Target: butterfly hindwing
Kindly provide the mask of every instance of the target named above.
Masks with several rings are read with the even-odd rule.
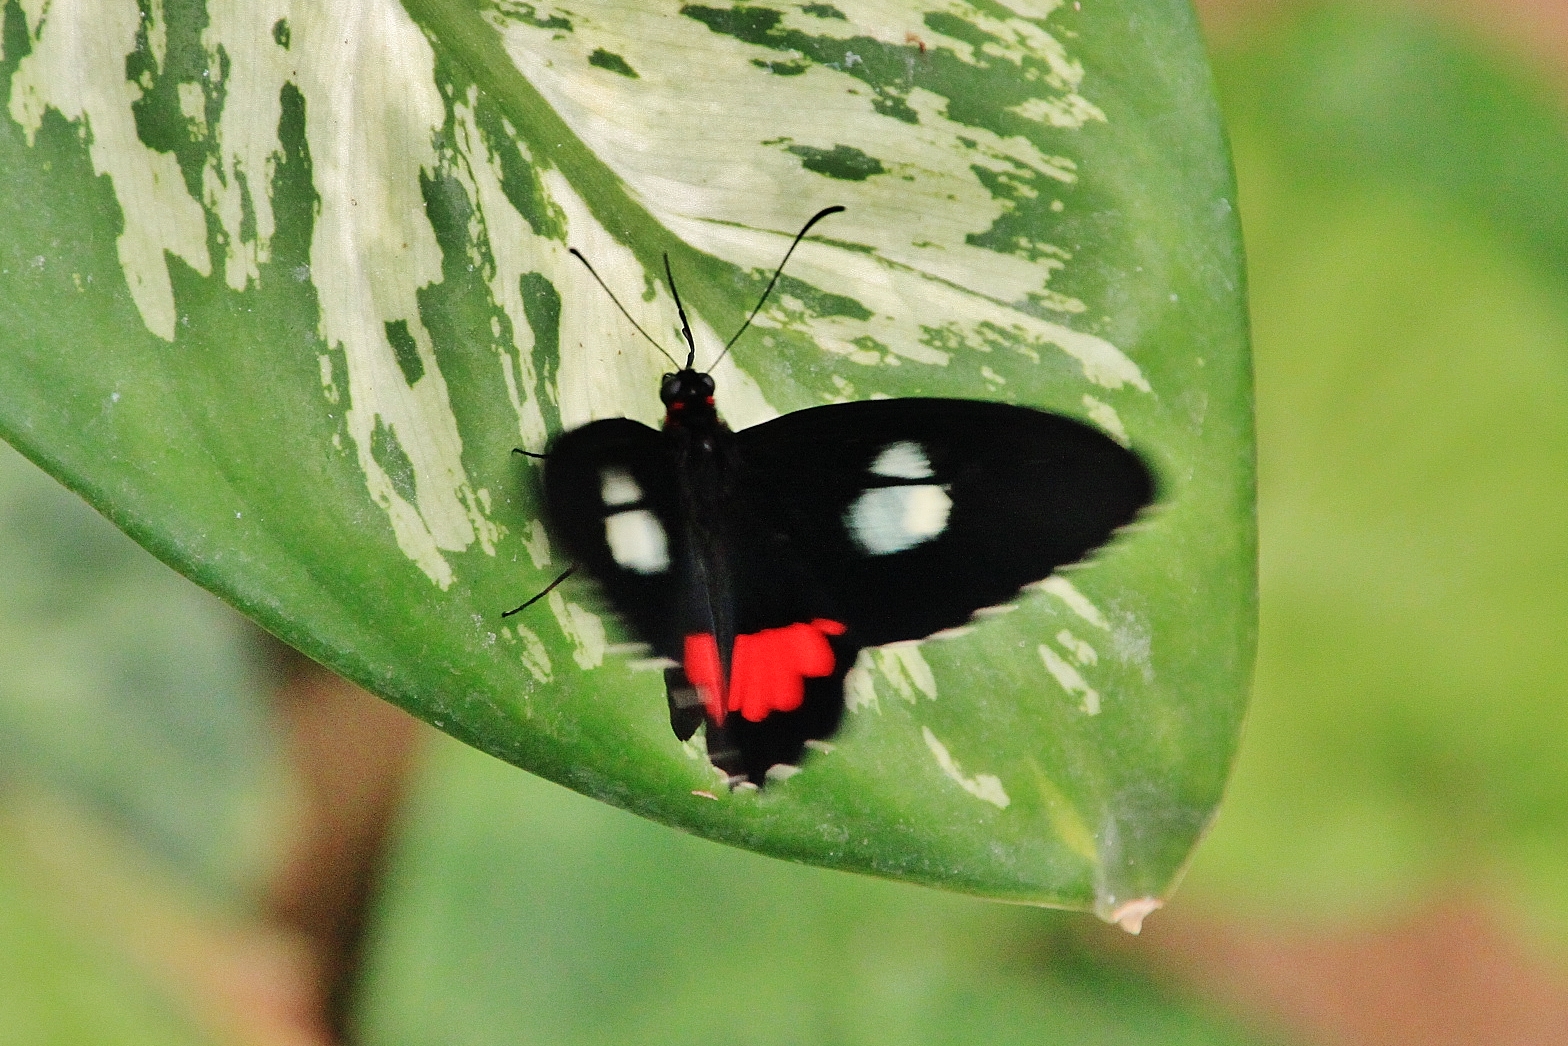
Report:
[[[866,646],[913,639],[961,625],[978,609],[1011,601],[1022,588],[1081,558],[1105,542],[1154,498],[1154,479],[1139,457],[1094,428],[1060,415],[994,402],[935,399],[895,399],[823,406],[795,412],[736,434],[746,482],[832,596],[855,636]]]

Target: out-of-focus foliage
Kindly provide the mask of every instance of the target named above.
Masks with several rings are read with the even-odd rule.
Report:
[[[234,611],[163,566],[102,517],[5,445],[0,443],[0,790],[0,1046],[181,1046],[201,1040],[182,999],[146,955],[135,956],[135,938],[170,930],[151,906],[188,903],[193,911],[238,910],[252,896],[278,837],[275,829],[284,791],[249,630]],[[156,900],[122,876],[132,867],[164,876]]]
[[[1498,891],[1530,906],[1535,919],[1568,919],[1568,382],[1568,118],[1562,98],[1474,47],[1410,16],[1379,14],[1357,5],[1314,15],[1250,41],[1218,63],[1237,162],[1255,321],[1260,467],[1262,634],[1255,700],[1241,760],[1218,827],[1199,855],[1188,885],[1212,904],[1340,917],[1413,897],[1445,880]]]
[[[279,793],[276,744],[263,705],[265,680],[256,663],[252,634],[238,615],[163,566],[102,517],[4,444],[0,444],[0,670],[0,787],[13,781],[62,793],[219,897],[243,897],[266,859]]]
[[[1076,916],[987,902],[775,861],[666,830],[512,770],[478,753],[443,740],[433,756],[386,894],[365,989],[361,1028],[366,1046],[654,1043],[669,1046],[738,1042],[756,1046],[813,1043],[901,1046],[942,1043],[1115,1043],[1121,1046],[1225,1046],[1258,1041],[1203,1015],[1189,1002],[1168,997],[1143,976],[1090,955],[1064,927]]]
[[[13,839],[0,846],[0,1046],[192,1046],[201,1041],[163,993],[143,979],[132,967],[80,932],[80,927],[64,928],[50,886],[36,880],[18,856]],[[8,817],[0,822],[0,830],[14,828]]]

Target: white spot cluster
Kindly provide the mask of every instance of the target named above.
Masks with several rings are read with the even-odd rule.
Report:
[[[844,522],[852,538],[869,555],[886,555],[905,551],[940,535],[946,528],[952,502],[944,486],[926,483],[909,483],[868,488],[846,510]],[[901,440],[882,449],[869,468],[872,475],[890,479],[915,480],[934,478],[929,461],[920,444]]]
[[[625,568],[644,575],[663,573],[669,566],[668,544],[665,529],[649,509],[634,507],[643,501],[643,492],[631,475],[622,469],[606,469],[601,472],[601,498],[607,508],[620,510],[609,513],[605,518],[606,541],[617,564]]]

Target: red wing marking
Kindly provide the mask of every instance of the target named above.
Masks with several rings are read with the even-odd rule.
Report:
[[[688,634],[684,646],[683,669],[688,680],[702,695],[709,717],[722,726],[725,714],[720,662],[716,642],[713,634]]]
[[[683,668],[688,681],[700,690],[710,719],[722,726],[726,712],[738,712],[750,722],[760,722],[773,712],[796,711],[804,700],[804,679],[830,676],[837,660],[826,636],[844,634],[846,625],[826,619],[815,619],[809,623],[799,623],[737,636],[733,647],[729,685],[723,687],[716,640],[710,633],[686,636]]]

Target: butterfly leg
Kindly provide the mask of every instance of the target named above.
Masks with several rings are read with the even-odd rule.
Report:
[[[556,578],[544,589],[516,608],[502,613],[501,617],[506,618],[518,613],[542,599],[568,578],[576,569],[576,564],[569,567]]]

